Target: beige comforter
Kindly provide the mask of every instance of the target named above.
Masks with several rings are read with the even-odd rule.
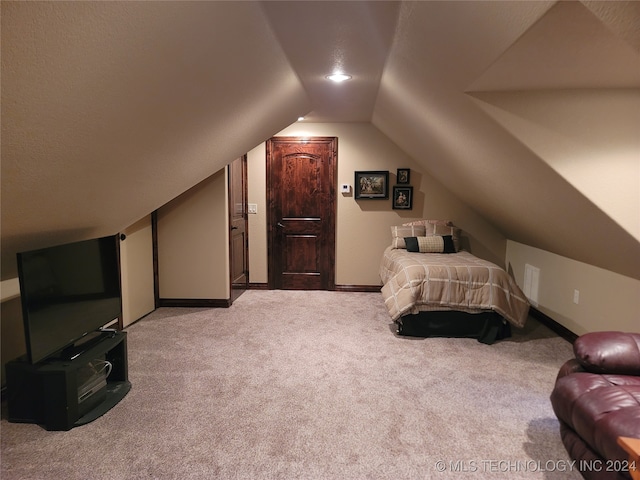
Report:
[[[455,310],[473,313],[492,310],[496,312],[516,327],[523,327],[527,319],[529,304],[525,296],[512,278],[500,267],[464,251],[452,254],[415,253],[389,247],[385,250],[380,267],[380,275],[383,283],[382,292],[387,309],[394,321],[407,314],[413,314],[426,310]]]

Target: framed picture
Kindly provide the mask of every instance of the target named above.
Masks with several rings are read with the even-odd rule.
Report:
[[[410,169],[400,168],[398,169],[397,170],[397,183],[400,184],[409,184],[410,182]]]
[[[413,199],[413,186],[393,186],[393,202],[392,209],[412,209]]]
[[[355,171],[355,199],[389,199],[389,171]]]

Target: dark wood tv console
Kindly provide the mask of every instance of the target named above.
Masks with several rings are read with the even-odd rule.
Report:
[[[105,413],[118,403],[129,391],[131,387],[128,377],[127,348],[126,332],[114,331],[103,333],[101,338],[89,346],[72,359],[64,358],[50,358],[36,364],[30,364],[24,356],[6,364],[7,395],[8,403],[8,418],[10,422],[21,423],[34,423],[42,425],[48,430],[69,430],[74,427],[91,422]],[[96,365],[104,366],[111,363],[110,373],[106,376],[106,369],[96,369]]]

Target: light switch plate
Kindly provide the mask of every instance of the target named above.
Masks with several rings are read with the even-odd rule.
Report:
[[[257,214],[257,204],[248,204],[247,206],[247,210],[249,214]]]
[[[341,193],[350,193],[351,189],[351,186],[348,184],[342,184],[341,187]]]

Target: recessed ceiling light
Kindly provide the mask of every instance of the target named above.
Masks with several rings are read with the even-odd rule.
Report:
[[[346,81],[351,79],[352,77],[353,76],[342,73],[333,73],[335,74],[327,75],[326,78],[334,82],[338,83]]]
[[[301,116],[296,120],[301,121],[302,121],[306,118],[302,116]]]

